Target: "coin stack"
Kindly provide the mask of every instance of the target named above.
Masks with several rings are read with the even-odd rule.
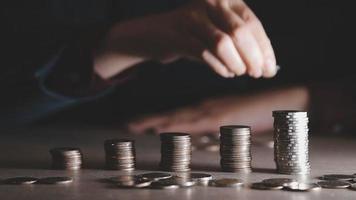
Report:
[[[276,163],[277,171],[284,174],[309,174],[311,169],[308,156],[309,153],[308,148],[308,119],[307,112],[297,111],[282,110],[280,111],[273,111],[274,123],[274,159]]]
[[[77,170],[81,168],[82,164],[82,154],[80,150],[81,149],[76,148],[64,147],[60,148],[54,148],[50,150],[50,153],[52,157],[52,169],[56,169]]]
[[[190,164],[192,152],[191,141],[191,136],[186,133],[160,133],[161,145],[161,161],[159,165],[160,169],[167,171],[182,172],[190,170]]]
[[[104,146],[106,157],[106,165],[107,169],[117,170],[130,171],[134,170],[136,161],[135,156],[135,149],[134,142],[133,140],[121,139],[109,139],[111,140],[107,140],[104,142]]]
[[[220,127],[220,152],[221,158],[220,162],[222,171],[229,172],[251,172],[251,160],[252,160],[250,147],[251,143],[251,130],[249,126],[235,125],[225,126]]]

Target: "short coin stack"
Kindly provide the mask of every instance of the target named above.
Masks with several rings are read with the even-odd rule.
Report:
[[[276,163],[278,173],[289,174],[309,174],[311,169],[309,161],[308,140],[308,119],[307,112],[297,111],[282,110],[280,111],[273,111],[274,123],[274,159]]]
[[[165,171],[182,172],[190,170],[190,164],[192,152],[191,141],[191,136],[186,133],[160,133],[161,145],[161,161],[159,165],[160,169]]]
[[[81,149],[76,148],[64,147],[60,148],[54,148],[50,150],[50,153],[52,157],[52,168],[55,169],[75,170],[81,169],[82,165],[82,154],[80,150]]]
[[[229,172],[251,172],[251,160],[252,160],[250,147],[251,143],[251,129],[249,126],[235,125],[225,126],[220,127],[220,152],[221,158],[220,162],[222,171]]]
[[[133,140],[121,139],[109,139],[111,140],[107,140],[104,142],[104,146],[106,157],[106,165],[107,169],[117,170],[130,171],[134,170],[136,161],[135,156],[135,149],[134,142]]]

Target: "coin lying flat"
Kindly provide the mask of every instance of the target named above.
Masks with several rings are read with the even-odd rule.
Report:
[[[253,189],[264,190],[279,190],[283,188],[283,186],[277,185],[279,186],[275,186],[263,183],[264,182],[255,182],[257,183],[252,183],[250,187]]]
[[[356,190],[356,183],[352,184],[351,184],[349,188],[349,189],[354,190]]]
[[[4,184],[8,184],[21,185],[32,184],[38,181],[38,179],[33,177],[15,177],[13,178],[9,178],[4,180],[3,182]]]
[[[299,183],[295,180],[290,178],[272,178],[270,179],[264,179],[262,182],[267,185],[274,186],[280,186],[284,187],[292,184]]]
[[[153,180],[142,178],[144,177],[133,175],[119,175],[121,176],[111,177],[106,180],[118,187],[129,188],[141,188],[150,186]]]
[[[318,182],[319,185],[324,188],[335,189],[337,189],[346,188],[350,186],[350,183],[345,181],[331,180],[327,180],[329,181],[322,181]]]
[[[197,184],[202,185],[208,185],[209,181],[213,179],[212,175],[203,173],[190,173],[190,175],[189,175],[191,179],[197,182]]]
[[[74,180],[70,177],[45,177],[47,178],[42,178],[38,180],[38,183],[41,184],[67,184],[72,182]]]
[[[151,183],[151,187],[157,189],[176,189],[180,187],[177,183],[178,182],[176,182],[171,179],[162,179]]]
[[[155,181],[163,179],[167,179],[172,177],[172,175],[168,173],[160,173],[156,172],[152,173],[148,173],[136,175],[145,179],[146,179]]]
[[[212,180],[208,183],[212,186],[219,187],[239,187],[243,186],[243,184],[242,180],[230,178],[222,178],[224,179],[218,179]]]
[[[320,185],[319,185],[315,183],[298,183],[294,184],[291,184],[283,188],[290,191],[296,191],[303,192],[319,190],[321,189]]]
[[[348,181],[353,180],[355,177],[353,175],[337,174],[326,174],[328,175],[324,175],[320,178],[323,180],[333,180]]]

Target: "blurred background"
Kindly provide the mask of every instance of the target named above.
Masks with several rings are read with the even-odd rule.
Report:
[[[71,44],[84,34],[94,30],[98,30],[115,22],[174,9],[188,1],[176,0],[167,1],[161,0],[148,1],[132,0],[128,1],[102,0],[80,0],[74,1],[64,0],[36,1],[18,1],[6,2],[1,7],[2,30],[1,35],[1,61],[0,86],[2,93],[0,109],[1,127],[7,127],[56,125],[65,126],[78,126],[85,125],[109,127],[120,127],[141,116],[174,110],[189,105],[193,105],[210,98],[229,95],[245,95],[275,88],[294,86],[306,86],[310,91],[315,116],[315,126],[330,132],[349,132],[354,126],[355,116],[355,75],[354,69],[355,35],[355,19],[354,8],[349,1],[313,0],[287,1],[278,0],[266,1],[248,0],[246,2],[261,20],[272,42],[281,69],[275,78],[256,80],[245,76],[226,80],[218,76],[203,64],[186,60],[182,60],[166,65],[154,62],[144,63],[133,69],[135,76],[114,88],[108,93],[97,98],[79,101],[58,98],[44,94],[36,74],[39,67],[44,65],[65,45]],[[187,74],[188,69],[191,73]]]

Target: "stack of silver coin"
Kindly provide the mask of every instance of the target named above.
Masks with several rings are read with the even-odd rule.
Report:
[[[307,112],[300,111],[286,110],[281,110],[279,111],[273,111],[274,123],[274,159],[276,163],[277,171],[284,174],[309,174],[311,169],[309,161],[308,138],[308,119]]]
[[[190,164],[192,152],[191,140],[191,136],[186,133],[160,133],[161,145],[161,161],[159,165],[160,169],[165,171],[182,172],[190,170]]]
[[[77,148],[63,147],[61,148],[54,148],[50,150],[50,153],[52,157],[52,168],[55,169],[77,170],[82,167],[82,155],[81,150]]]
[[[106,165],[107,169],[117,170],[130,171],[134,170],[136,161],[135,154],[135,149],[134,142],[133,140],[121,139],[109,139],[111,140],[107,140],[104,142],[104,146],[106,157]]]
[[[252,160],[250,147],[251,143],[251,128],[248,126],[234,125],[229,126],[224,126],[220,127],[220,154],[221,158],[220,162],[222,171],[229,172],[251,172],[251,160]]]

